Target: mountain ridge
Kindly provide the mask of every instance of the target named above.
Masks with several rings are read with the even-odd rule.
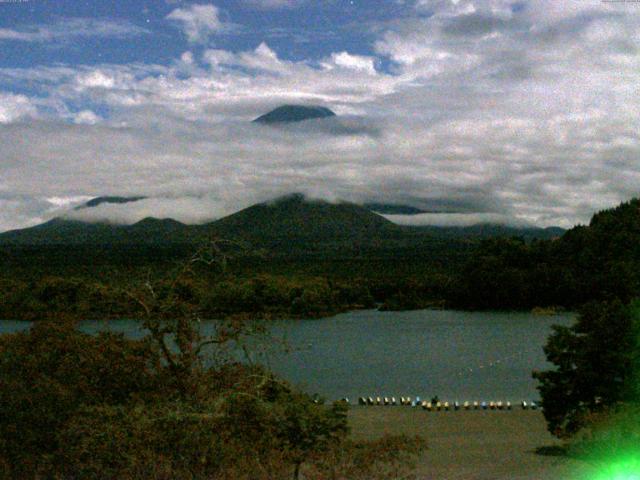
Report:
[[[130,225],[104,223],[92,223],[58,217],[36,226],[0,233],[0,245],[14,244],[31,245],[58,244],[124,244],[197,243],[213,236],[239,238],[256,242],[292,238],[302,239],[308,243],[339,240],[368,241],[385,238],[410,238],[422,235],[444,238],[484,238],[496,236],[521,236],[527,239],[554,238],[563,234],[564,230],[557,227],[541,228],[522,228],[488,224],[481,224],[465,227],[407,226],[398,225],[372,210],[370,205],[359,205],[347,202],[332,203],[321,200],[310,200],[299,194],[291,194],[266,202],[256,204],[217,220],[197,225],[189,225],[170,218],[163,219],[148,217]],[[101,205],[104,201],[98,203],[89,201],[91,205]]]
[[[326,107],[314,105],[296,105],[291,104],[280,106],[261,116],[253,120],[254,123],[268,124],[289,123],[299,122],[307,120],[328,118],[337,116],[334,112]]]

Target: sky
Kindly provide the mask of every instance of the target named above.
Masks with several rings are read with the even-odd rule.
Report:
[[[0,231],[31,226],[63,214],[89,221],[135,222],[147,216],[175,218],[188,223],[207,222],[253,204],[293,192],[331,201],[374,202],[416,206],[430,213],[392,219],[399,223],[462,225],[482,222],[567,227],[588,221],[592,213],[638,195],[640,177],[640,1],[622,0],[226,0],[190,2],[177,0],[0,0]],[[337,125],[317,120],[280,128],[251,123],[253,119],[282,104],[322,105],[338,113]],[[73,211],[73,207],[95,196],[146,196],[145,201]]]

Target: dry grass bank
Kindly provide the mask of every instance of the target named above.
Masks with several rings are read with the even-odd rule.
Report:
[[[524,411],[517,409],[510,411],[473,411],[427,412],[420,409],[407,407],[352,407],[349,415],[353,438],[358,439],[374,438],[385,433],[397,434],[420,435],[427,439],[429,449],[420,460],[418,471],[419,478],[433,480],[585,480],[593,477],[589,474],[589,466],[579,461],[559,456],[540,455],[535,453],[537,447],[560,445],[559,441],[546,431],[544,420],[541,411]]]

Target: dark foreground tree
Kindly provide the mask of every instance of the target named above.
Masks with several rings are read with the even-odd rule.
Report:
[[[143,324],[150,334],[139,340],[127,339],[122,334],[104,333],[93,335],[80,332],[71,319],[35,323],[29,330],[0,337],[0,478],[119,479],[249,479],[298,478],[305,468],[322,480],[320,464],[346,444],[358,459],[362,454],[347,441],[346,404],[324,405],[258,366],[235,361],[232,352],[242,350],[246,336],[256,334],[256,322],[220,321],[212,332],[203,335],[197,304],[191,301],[191,279],[218,261],[217,251],[199,252],[189,264],[180,266],[170,277],[148,281],[125,291],[127,295],[143,312]],[[397,451],[416,456],[417,448],[397,443]],[[206,362],[202,356],[206,351],[211,355]],[[397,456],[381,456],[395,462]],[[361,472],[371,465],[361,464]],[[390,478],[373,475],[367,478]]]
[[[565,438],[574,434],[586,425],[592,415],[622,404],[634,404],[640,400],[640,302],[627,305],[617,301],[587,304],[582,310],[575,324],[570,327],[556,326],[544,349],[548,360],[555,365],[556,369],[540,372],[534,372],[533,376],[540,381],[539,389],[549,431],[558,437]]]

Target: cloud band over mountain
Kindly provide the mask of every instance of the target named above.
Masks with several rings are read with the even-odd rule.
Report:
[[[184,27],[185,52],[165,64],[140,61],[87,64],[41,64],[0,68],[0,230],[33,225],[74,205],[73,200],[102,195],[149,196],[138,205],[109,205],[101,214],[128,223],[150,215],[192,222],[211,220],[258,202],[296,191],[323,199],[403,204],[446,215],[520,223],[567,226],[588,219],[591,212],[638,194],[640,176],[639,99],[637,92],[640,68],[640,7],[589,1],[575,2],[476,0],[406,2],[406,14],[371,26],[370,51],[351,52],[347,47],[316,57],[294,58],[264,43],[238,50],[217,47],[215,35],[242,35],[242,19],[215,9],[204,26],[187,14],[195,10],[177,7],[160,17],[168,33]],[[304,125],[282,130],[251,124],[251,120],[281,104],[318,104],[331,108],[351,129],[341,131]],[[424,221],[437,221],[431,212]],[[139,41],[150,41],[148,32]]]

